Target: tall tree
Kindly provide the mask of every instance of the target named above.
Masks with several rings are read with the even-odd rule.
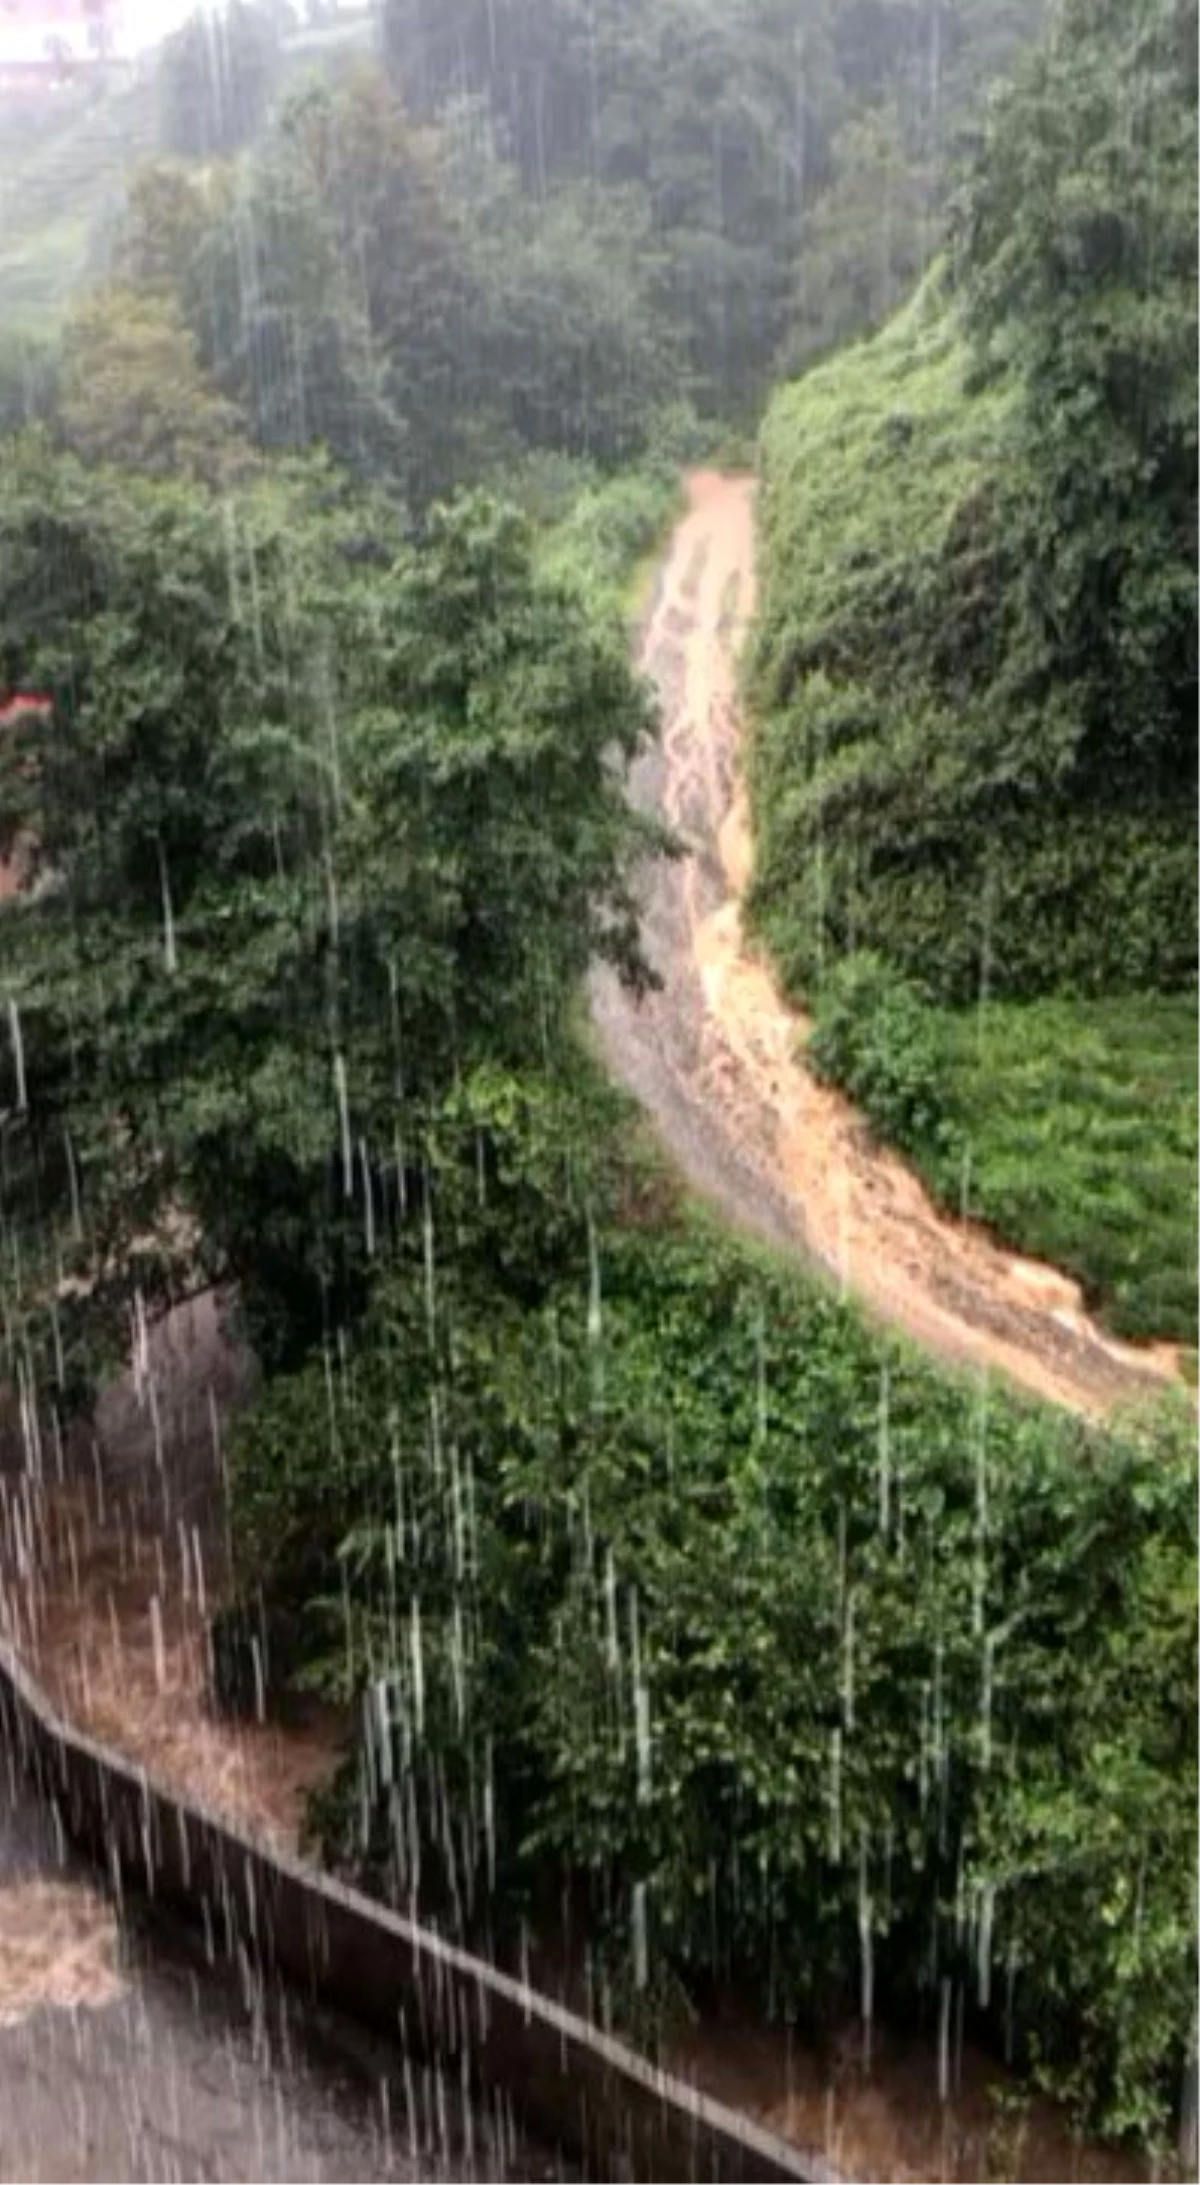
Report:
[[[156,476],[227,482],[250,467],[253,459],[239,411],[207,382],[198,362],[194,339],[172,301],[118,287],[96,291],[74,309],[64,333],[59,428],[64,443],[89,462],[112,462]]]
[[[18,446],[0,476],[0,681],[53,696],[52,714],[27,713],[0,744],[0,848],[19,834],[33,845],[33,892],[3,910],[7,986],[22,1057],[5,1131],[13,1224],[122,1294],[162,1279],[181,1204],[199,1232],[183,1255],[239,1282],[265,1358],[293,1356],[360,1305],[373,1256],[420,1203],[423,1132],[473,1063],[539,1067],[562,1037],[578,976],[595,951],[641,975],[627,860],[652,834],[630,815],[613,758],[633,754],[648,716],[617,639],[597,634],[577,600],[537,581],[520,519],[479,498],[440,513],[423,548],[400,547],[395,522],[318,470],[234,496],[103,479]]]
[[[261,0],[230,0],[220,12],[199,9],[166,43],[159,66],[162,138],[168,151],[201,160],[224,155],[248,144],[260,127],[279,78],[281,55],[280,11]]]
[[[1098,798],[1174,800],[1193,778],[1196,724],[1196,191],[1197,30],[1187,0],[1065,0],[1054,34],[998,110],[963,216],[961,258],[971,322],[984,349],[1008,361],[1020,377],[1022,471],[1016,553],[1022,633],[1021,671],[1034,697],[1052,681],[1071,686],[1076,733],[1070,759]]]

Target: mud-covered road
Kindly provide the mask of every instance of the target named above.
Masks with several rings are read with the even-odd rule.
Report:
[[[372,2181],[549,2176],[551,2168],[534,2166],[501,2115],[470,2110],[459,2085],[406,2062],[401,2053],[288,1998],[249,1987],[230,1965],[210,1962],[199,1939],[130,1908],[119,1918],[92,1873],[62,1851],[49,1814],[26,1791],[0,1747],[0,2178],[7,2180],[275,2180]]]
[[[0,1736],[0,2180],[398,2180],[554,2178],[572,2174],[514,2129],[508,2100],[467,2097],[457,2070],[427,2069],[397,2041],[382,2041],[206,1948],[202,1937],[129,1899],[115,1903],[104,1876],[73,1855]],[[215,1299],[206,1295],[178,1308],[148,1333],[145,1375],[158,1392],[152,1405],[131,1371],[103,1394],[92,1435],[68,1445],[66,1478],[35,1477],[19,1446],[0,1438],[0,1631],[17,1646],[63,1713],[124,1752],[167,1785],[214,1807],[249,1832],[295,1852],[307,1791],[326,1779],[340,1754],[343,1725],[318,1718],[304,1725],[230,1724],[211,1711],[204,1646],[206,1583],[221,1593],[223,1512],[220,1424],[251,1386],[247,1360],[223,1339]]]
[[[871,1311],[943,1358],[1006,1376],[1031,1392],[1081,1412],[1100,1413],[1117,1401],[1153,1392],[1177,1375],[1176,1355],[1166,1348],[1142,1352],[1112,1340],[1086,1316],[1077,1286],[1056,1271],[999,1249],[983,1229],[942,1216],[904,1164],[872,1144],[861,1119],[843,1098],[817,1084],[797,1058],[805,1021],[784,1003],[763,958],[747,942],[738,905],[753,863],[747,807],[740,776],[736,660],[755,607],[754,484],[745,478],[697,472],[689,481],[689,506],[671,541],[641,642],[641,665],[659,690],[662,743],[634,769],[633,798],[673,823],[690,854],[677,864],[656,863],[644,882],[644,937],[664,989],[639,1005],[604,971],[593,981],[593,1011],[604,1054],[615,1074],[642,1102],[689,1183],[737,1224],[775,1244],[800,1250]]]

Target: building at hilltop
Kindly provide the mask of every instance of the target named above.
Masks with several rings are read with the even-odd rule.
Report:
[[[35,101],[64,83],[105,72],[121,53],[120,0],[0,0],[0,94],[26,93]]]

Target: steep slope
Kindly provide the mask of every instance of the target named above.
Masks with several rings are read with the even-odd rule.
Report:
[[[811,1062],[854,1097],[881,1135],[905,1150],[945,1205],[980,1215],[1011,1242],[1068,1268],[1119,1333],[1195,1342],[1196,585],[1195,22],[1179,0],[1065,0],[1055,35],[1000,105],[959,215],[951,263],[883,333],[777,394],[762,434],[763,613],[753,659],[750,785],[758,856],[748,910],[791,998],[817,1010]]]
[[[0,318],[6,331],[43,329],[54,320],[85,273],[93,240],[106,219],[116,214],[127,175],[154,148],[157,101],[152,80],[144,74],[122,90],[100,90],[65,109],[56,124],[30,146],[14,122],[0,122]]]

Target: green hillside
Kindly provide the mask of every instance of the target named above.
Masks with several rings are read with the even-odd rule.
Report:
[[[163,98],[157,63],[143,63],[135,79],[118,87],[93,86],[67,98],[30,140],[30,123],[0,117],[0,324],[6,332],[32,333],[54,325],[71,294],[103,260],[105,239],[118,219],[130,175],[160,147]],[[374,38],[373,16],[363,15],[304,29],[285,44],[279,56],[278,91],[356,51],[369,50]]]
[[[1191,991],[1196,953],[1194,476],[1194,59],[1174,0],[1144,0],[1133,10],[1066,8],[1061,35],[1002,106],[960,219],[956,253],[887,329],[778,393],[762,431],[763,612],[751,677],[755,724],[749,772],[759,852],[750,910],[792,996],[817,1007],[816,1063],[855,1092],[880,1130],[913,1154],[946,1200],[990,1219],[1014,1242],[1060,1256],[1124,1330],[1194,1336],[1195,1009],[1160,999]],[[1141,1020],[1154,1066],[1143,1067],[1128,1027]],[[1071,1054],[1102,1052],[1095,1071],[1072,1071]]]
[[[964,389],[966,359],[960,330],[935,280],[874,340],[850,349],[775,396],[761,441],[763,598],[752,677],[757,723],[750,780],[759,827],[753,909],[792,990],[808,995],[846,947],[880,940],[921,966],[945,938],[944,904],[934,899],[922,921],[913,892],[913,820],[933,799],[928,760],[952,796],[964,771],[928,658],[951,601],[944,573],[960,531],[1004,456],[1012,390],[1001,381],[968,402]],[[867,823],[880,828],[890,813],[909,854],[905,871],[860,853]],[[979,960],[976,948],[961,967],[968,982]],[[946,655],[964,633],[946,631]],[[925,892],[937,885],[932,869],[921,877]]]
[[[0,316],[6,331],[35,331],[53,322],[87,270],[91,250],[120,209],[126,178],[155,145],[156,97],[152,80],[144,77],[120,90],[100,90],[64,109],[54,125],[30,145],[26,133],[0,121]]]

